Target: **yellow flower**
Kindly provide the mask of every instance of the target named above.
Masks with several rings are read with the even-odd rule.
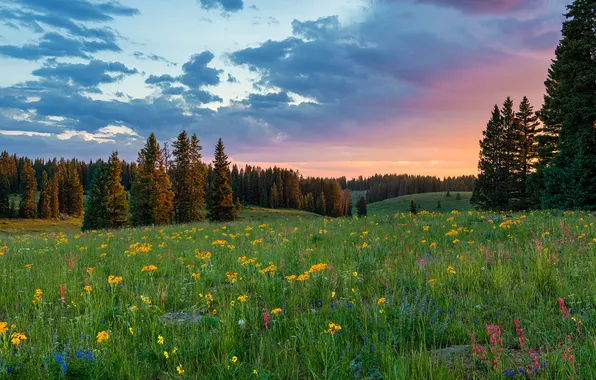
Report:
[[[84,287],[84,289],[86,292],[90,292],[94,289],[90,286],[88,285]]]
[[[253,369],[253,374],[258,375],[258,370],[257,369]]]
[[[166,351],[165,350],[163,354],[164,354],[165,359],[169,359],[169,353]]]
[[[280,308],[276,308],[272,310],[271,309],[271,313],[275,315],[281,313],[282,311],[282,309]]]
[[[157,342],[158,344],[163,345],[164,343],[164,338],[160,335],[158,335]]]
[[[246,301],[248,298],[248,296],[246,295],[242,295],[238,297],[237,300],[242,302],[246,302]]]
[[[452,274],[455,274],[456,273],[455,269],[451,266],[448,266],[447,271]]]
[[[236,363],[238,359],[237,356],[233,356],[231,359],[232,363]]]
[[[102,343],[103,341],[108,340],[110,336],[108,332],[104,331],[100,331],[102,332],[98,332],[97,337],[96,335],[97,343]]]
[[[358,276],[358,272],[355,271],[352,273],[353,277],[357,277]]]
[[[429,231],[429,226],[427,225],[428,226],[424,226],[423,229],[425,231]]]
[[[336,292],[333,291],[331,295],[332,300],[334,297],[335,299]]]
[[[384,304],[386,300],[383,296],[382,298],[379,298],[377,302],[378,305],[380,306]]]
[[[120,276],[115,276],[111,275],[109,276],[108,277],[108,283],[111,284],[117,284],[119,283],[124,279]]]
[[[336,332],[342,329],[342,327],[338,324],[336,324],[332,322],[330,322],[329,325],[329,329],[324,332],[333,335],[335,335]]]
[[[432,285],[433,284],[436,282],[436,279],[430,279],[429,281],[428,279],[428,283]]]
[[[31,269],[33,265],[34,264],[27,264],[24,266],[28,269]]]
[[[7,323],[8,322],[0,322],[0,334],[2,334],[6,333],[7,330],[8,332]]]
[[[177,347],[174,347],[173,349],[173,353],[176,354],[178,350]]]
[[[437,243],[436,242],[432,242],[430,245],[430,247],[436,247]]]
[[[182,375],[180,374],[184,374],[185,370],[184,372],[184,369],[183,369],[181,364],[180,364],[176,367],[178,374]]]
[[[192,273],[191,276],[196,279],[199,279],[201,275],[200,273]]]
[[[22,333],[17,332],[13,332],[11,335],[11,343],[16,346],[20,345],[20,344],[22,341],[27,339],[26,335],[25,334],[21,332]]]
[[[137,310],[138,308],[138,307],[134,305],[129,308],[131,312],[132,310],[133,312]]]
[[[150,272],[157,271],[158,268],[155,265],[151,264],[146,266],[145,266],[140,270],[143,272]]]

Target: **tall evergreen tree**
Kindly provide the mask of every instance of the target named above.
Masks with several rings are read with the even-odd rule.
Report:
[[[340,186],[338,182],[334,181],[330,181],[327,185],[325,190],[326,208],[326,215],[333,217],[342,217],[342,191]]]
[[[343,198],[342,205],[343,203],[343,208],[342,212],[344,216],[349,217],[353,216],[352,215],[352,197],[351,192],[349,189],[345,189],[343,193]]]
[[[119,228],[127,224],[128,220],[129,208],[127,198],[127,194],[122,183],[122,167],[121,162],[118,156],[118,152],[113,152],[107,164],[107,177],[105,182],[107,189],[105,202],[107,210],[107,222],[106,224],[108,228]]]
[[[38,204],[38,214],[39,218],[44,219],[49,219],[52,217],[51,202],[51,183],[49,179],[47,171],[44,170],[42,173],[40,187],[40,198]]]
[[[409,211],[412,215],[416,215],[417,213],[417,205],[416,201],[412,200],[411,200],[409,208]]]
[[[11,212],[9,199],[13,184],[16,182],[17,172],[17,166],[15,160],[4,150],[0,155],[0,216],[10,216]]]
[[[19,209],[19,213],[22,218],[35,218],[37,214],[36,194],[37,188],[37,182],[35,176],[35,170],[33,169],[32,162],[28,159],[24,159],[20,180],[23,187],[23,191]]]
[[[365,197],[361,196],[358,203],[357,207],[357,211],[358,217],[363,217],[367,216],[367,205]]]
[[[63,203],[62,211],[68,215],[77,216],[81,215],[84,207],[83,202],[83,188],[78,171],[76,162],[74,159],[65,164],[63,174],[63,186],[61,190],[61,199]]]
[[[174,143],[174,161],[172,165],[172,177],[174,189],[174,205],[177,223],[189,223],[204,220],[203,210],[205,206],[205,174],[201,160],[201,154],[200,152],[202,148],[199,144],[198,138],[194,134],[191,139],[184,130],[178,135],[177,139]]]
[[[108,185],[109,169],[107,165],[103,164],[94,170],[94,174],[85,204],[85,212],[81,231],[107,229],[108,227],[108,208],[107,204],[108,194]]]
[[[316,210],[313,194],[309,192],[305,196],[305,201],[304,199],[305,206],[305,210],[311,212],[315,212]]]
[[[321,192],[316,202],[315,211],[317,214],[322,215],[326,215],[326,201],[324,192]]]
[[[471,202],[480,208],[485,209],[505,209],[508,203],[508,189],[506,185],[509,173],[505,164],[506,158],[506,146],[504,122],[499,108],[496,104],[493,109],[491,117],[483,134],[483,138],[480,142],[480,157],[478,166],[480,173],[475,184],[472,197]]]
[[[220,221],[224,222],[236,220],[237,216],[233,201],[232,189],[228,182],[228,172],[229,164],[228,157],[225,153],[223,143],[220,137],[217,144],[213,163],[214,175],[213,183],[211,187],[210,196],[210,200],[208,204],[208,213],[207,218],[211,221]]]
[[[173,200],[174,194],[171,189],[172,185],[169,177],[166,172],[161,150],[153,132],[148,139],[144,148],[139,152],[137,173],[131,191],[131,221],[133,225],[158,225],[167,224],[171,222],[174,216]]]
[[[528,195],[528,177],[534,172],[538,159],[536,135],[539,124],[538,117],[534,112],[533,107],[525,95],[519,106],[519,110],[516,115],[520,128],[520,132],[519,136],[520,140],[518,146],[519,164],[520,174],[519,172],[520,190],[519,188],[520,197],[519,208],[525,209],[533,203]]]
[[[270,199],[271,197],[270,207],[273,209],[279,208],[279,203],[280,205],[279,198],[279,193],[277,188],[277,184],[276,186],[275,182],[271,188],[271,194]]]
[[[563,24],[561,40],[555,52],[555,58],[551,66],[551,72],[557,82],[551,92],[547,94],[541,115],[546,118],[550,128],[560,122],[560,132],[557,146],[558,152],[544,169],[545,190],[542,197],[542,206],[546,208],[581,209],[596,210],[596,149],[596,75],[596,10],[593,0],[575,0],[572,4],[567,6],[566,20]],[[547,93],[549,89],[549,82],[547,78]]]
[[[58,174],[56,171],[52,176],[50,183],[50,216],[54,219],[60,217],[59,200],[59,181]]]

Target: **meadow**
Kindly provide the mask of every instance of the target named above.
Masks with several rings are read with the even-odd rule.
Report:
[[[205,224],[129,229],[119,231],[10,233],[0,236],[0,378],[92,378],[96,379],[241,378],[268,379],[313,378],[328,379],[349,378],[421,379],[466,378],[596,378],[595,260],[596,246],[595,216],[580,212],[538,212],[503,215],[469,211],[405,213],[371,212],[367,218],[328,219],[284,210],[273,215],[254,208],[255,217],[228,224]]]

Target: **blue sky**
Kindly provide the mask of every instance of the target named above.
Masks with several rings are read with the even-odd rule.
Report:
[[[0,5],[0,95],[0,150],[37,157],[74,156],[85,159],[105,158],[115,149],[126,159],[133,159],[151,131],[164,143],[184,129],[199,136],[208,160],[217,137],[222,137],[234,162],[293,167],[308,175],[366,175],[378,172],[401,172],[445,175],[475,173],[479,140],[492,106],[510,95],[518,102],[526,94],[537,108],[541,107],[544,77],[559,38],[566,0],[329,0],[323,1],[223,0],[123,1],[83,0],[1,0]]]

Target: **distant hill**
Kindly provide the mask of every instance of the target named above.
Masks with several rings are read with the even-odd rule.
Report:
[[[420,210],[426,210],[432,212],[450,212],[453,210],[465,211],[474,209],[470,202],[472,192],[459,192],[461,196],[461,200],[457,200],[457,192],[452,192],[448,198],[445,191],[435,193],[413,194],[389,199],[382,201],[373,203],[368,205],[368,215],[381,215],[394,214],[397,212],[409,212],[410,202],[414,200],[421,205]],[[441,207],[439,210],[436,206],[440,200]]]

